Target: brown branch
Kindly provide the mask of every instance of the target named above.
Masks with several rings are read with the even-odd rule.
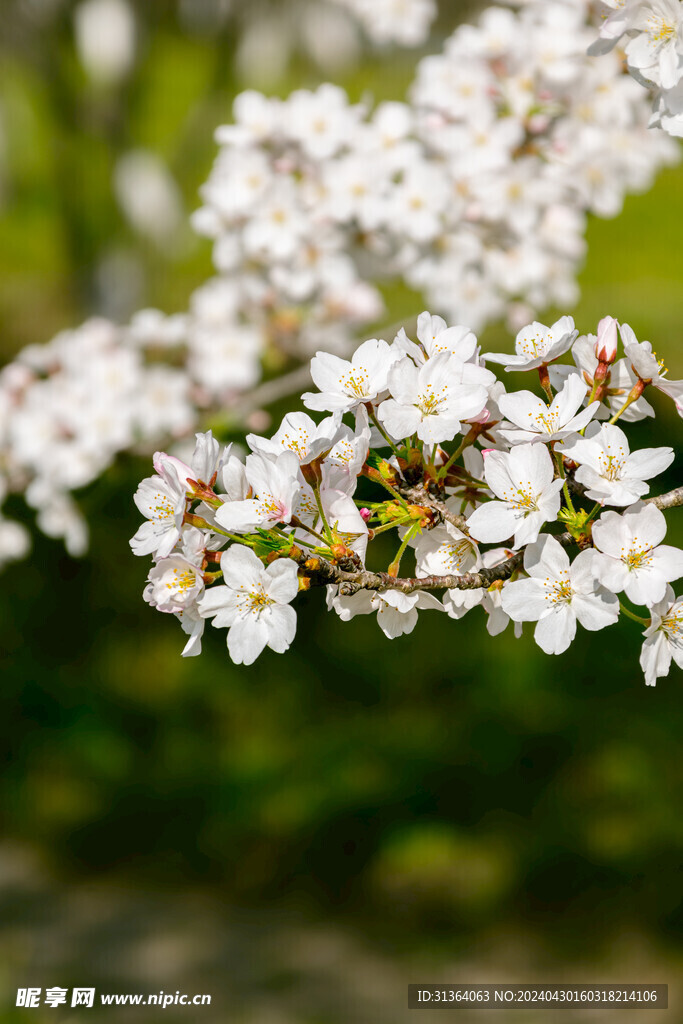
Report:
[[[519,551],[506,560],[491,568],[484,568],[476,572],[438,576],[395,578],[384,572],[371,572],[350,559],[343,565],[336,565],[322,558],[308,561],[305,555],[301,556],[300,563],[310,578],[312,587],[332,584],[339,585],[341,596],[351,596],[362,590],[378,591],[395,590],[408,594],[420,591],[487,589],[497,582],[506,581],[522,566],[524,551]],[[423,487],[403,488],[402,493],[417,503],[431,506],[447,520],[462,530],[463,517],[453,516],[441,501],[433,498]],[[683,485],[665,494],[645,499],[660,509],[667,509],[683,505]],[[578,541],[567,531],[555,538],[565,548],[573,547]]]
[[[683,505],[683,486],[680,486],[662,495],[651,497],[644,499],[645,503],[651,503],[661,510],[665,510]]]

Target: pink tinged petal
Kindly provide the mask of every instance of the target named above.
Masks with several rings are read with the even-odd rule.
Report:
[[[281,558],[273,562],[265,569],[262,580],[265,593],[279,604],[286,604],[293,600],[298,592],[298,572],[296,563],[290,558]]]
[[[671,398],[674,402],[679,416],[683,416],[683,381],[676,381],[663,378],[658,381],[656,385],[661,392]]]
[[[230,628],[227,638],[228,651],[232,660],[236,664],[251,665],[259,656],[268,642],[269,632],[263,617],[258,615],[254,615],[239,620]]]
[[[477,540],[487,543],[493,543],[507,539],[513,536],[518,523],[518,518],[507,503],[496,501],[490,501],[477,508],[470,516],[467,522],[469,532]]]
[[[671,582],[680,578],[683,576],[683,550],[670,545],[659,545],[652,553],[652,568],[662,576],[665,581]]]
[[[542,579],[548,577],[552,580],[563,578],[569,568],[569,559],[567,553],[552,535],[543,535],[537,542],[527,547],[524,556],[524,568],[530,576]]]
[[[625,462],[623,476],[636,480],[648,480],[660,474],[670,466],[674,459],[674,452],[672,448],[666,447],[639,450],[629,455]]]
[[[614,623],[618,620],[619,612],[619,602],[617,597],[603,589],[599,588],[596,593],[574,595],[571,604],[573,610],[580,624],[589,631],[597,631]]]
[[[659,631],[646,639],[642,647],[640,657],[640,664],[645,676],[646,685],[656,685],[657,678],[668,675],[672,658],[671,650],[662,632]]]
[[[260,617],[267,627],[267,643],[270,648],[277,653],[284,653],[290,646],[294,639],[296,632],[297,618],[295,609],[288,605],[278,604],[265,608]]]
[[[535,621],[548,611],[548,602],[546,598],[545,589],[539,581],[530,578],[506,583],[501,593],[501,605],[505,613],[516,622]]]
[[[539,619],[534,634],[534,638],[539,647],[546,653],[558,655],[567,650],[576,634],[576,617],[568,602],[557,605],[550,613]]]
[[[264,512],[262,503],[254,499],[248,499],[243,501],[227,502],[220,506],[215,513],[216,522],[224,529],[232,533],[237,532],[247,532],[261,526],[265,526],[269,522],[268,515]]]

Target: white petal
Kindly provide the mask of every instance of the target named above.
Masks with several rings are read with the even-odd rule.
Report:
[[[534,638],[539,647],[547,654],[560,654],[567,650],[576,634],[576,617],[568,603],[563,602],[539,620],[534,633]]]
[[[250,591],[261,584],[261,579],[264,571],[264,567],[261,561],[249,547],[239,544],[233,544],[221,556],[221,567],[225,584],[235,590],[242,591]]]
[[[515,621],[520,622],[536,620],[547,611],[548,607],[544,588],[537,580],[529,578],[506,583],[501,591],[501,605],[506,614]]]
[[[296,563],[290,558],[280,558],[270,564],[265,570],[263,577],[263,584],[266,594],[280,604],[286,604],[293,600],[298,592],[298,572]]]
[[[261,617],[267,628],[268,646],[277,653],[284,653],[289,647],[293,641],[296,633],[297,617],[295,609],[288,605],[273,605],[264,610]]]
[[[249,617],[240,619],[230,628],[227,639],[228,650],[233,663],[249,665],[253,663],[263,650],[268,640],[268,631],[266,625],[261,616],[251,615]]]
[[[473,511],[467,521],[468,530],[474,538],[485,543],[494,543],[512,537],[518,524],[517,518],[509,505],[500,501],[488,501]]]

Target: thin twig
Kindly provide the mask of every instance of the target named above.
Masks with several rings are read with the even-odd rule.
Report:
[[[344,567],[330,563],[321,558],[316,560],[316,566],[310,572],[312,586],[338,584],[341,596],[351,596],[361,590],[379,591],[396,590],[409,594],[418,591],[487,589],[494,583],[508,580],[523,564],[523,554],[521,550],[496,566],[465,574],[406,578],[395,578],[384,572],[371,572],[361,567]],[[665,494],[645,499],[662,510],[683,505],[683,485]],[[414,492],[421,491],[422,504],[430,505],[461,530],[460,517],[453,516],[445,508],[446,517],[440,507],[444,504],[435,500],[423,488],[403,489],[410,498],[419,496]],[[572,547],[578,541],[567,531],[554,538],[565,548]],[[301,565],[306,560],[302,556]]]

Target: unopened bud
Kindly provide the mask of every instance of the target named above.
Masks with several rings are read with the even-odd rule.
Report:
[[[597,330],[597,337],[595,345],[595,354],[599,362],[605,364],[610,364],[614,362],[617,353],[618,335],[618,321],[609,315],[600,320]]]
[[[364,507],[359,509],[359,513],[364,522],[367,523],[372,515],[372,511],[369,509]]]

